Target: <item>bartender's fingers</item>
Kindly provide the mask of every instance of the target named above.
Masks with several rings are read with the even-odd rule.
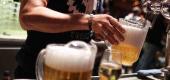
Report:
[[[111,17],[112,18],[108,18],[111,20],[109,20],[111,25],[112,25],[113,28],[111,28],[115,31],[115,35],[119,38],[119,40],[123,41],[124,39],[123,33],[125,33],[125,30],[119,23],[116,19]]]
[[[112,37],[116,38],[116,36],[118,40],[123,41],[124,40],[123,33],[119,32],[115,27],[116,26],[111,25],[109,21],[104,23],[102,24],[104,24],[102,28],[104,28],[102,29],[108,33],[108,36],[109,34],[111,38]]]
[[[116,28],[112,28],[114,32],[114,35],[118,37],[117,38],[121,41],[125,40],[124,39],[123,33],[122,33],[118,30]],[[117,26],[112,26],[115,27]]]
[[[107,32],[108,35],[112,36],[114,33],[115,31],[111,28],[113,28],[111,24],[108,22],[103,22],[102,29],[103,30],[106,32]]]
[[[110,16],[109,17],[108,19],[109,21],[119,32],[124,33],[125,33],[125,29],[119,24],[118,20]]]
[[[110,34],[106,31],[104,30],[101,30],[101,34],[100,32],[101,36],[105,39],[103,40],[107,40],[112,44],[118,44],[119,43],[118,40],[117,41],[115,37],[112,33],[112,35],[108,35]]]
[[[101,24],[96,24],[93,28],[93,29],[95,32],[95,34],[99,34],[102,39],[103,40],[107,40],[112,44],[118,44],[118,39],[117,41],[115,35],[114,37],[114,32],[112,28],[112,30],[108,28],[112,26],[108,21],[108,23],[104,22],[101,22]],[[109,24],[111,25],[108,25]]]
[[[102,26],[102,24],[98,23],[99,24],[96,23],[92,28],[95,33],[94,40],[101,41],[99,40],[104,40],[104,38],[101,34]]]

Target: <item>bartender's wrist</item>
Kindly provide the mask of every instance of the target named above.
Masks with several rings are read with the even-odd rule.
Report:
[[[80,23],[82,23],[82,26],[81,27],[85,30],[92,30],[93,24],[94,24],[93,21],[94,23],[93,18],[94,15],[92,14],[84,14],[80,20]],[[80,26],[79,25],[79,27],[80,27]]]
[[[94,24],[93,26],[94,22],[94,19],[93,21],[94,15],[93,14],[89,14],[88,22],[88,26],[90,33],[90,37],[93,38],[95,37],[95,33],[93,28]]]
[[[93,28],[92,30],[93,24],[93,14],[89,14],[88,22],[88,26],[89,30],[91,30],[92,32]]]
[[[79,21],[78,22],[77,28],[80,30],[90,30],[90,27],[94,26],[93,25],[93,20],[92,22],[93,18],[92,20],[93,15],[89,14],[78,14],[81,16],[78,16],[74,22],[77,20]],[[77,19],[77,18],[78,18],[79,19]],[[77,24],[77,23],[76,22],[76,24]]]

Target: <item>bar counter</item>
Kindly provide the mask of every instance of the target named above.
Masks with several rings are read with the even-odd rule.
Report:
[[[6,70],[10,70],[12,73],[15,68],[16,67],[15,56],[17,52],[20,48],[20,47],[25,40],[23,39],[1,39],[0,37],[0,56],[1,54],[0,63],[0,77],[2,80],[2,72]],[[95,68],[94,68],[96,73],[93,74],[98,74],[98,68],[102,54],[107,47],[106,46],[104,42],[93,42],[97,45],[98,49],[98,53],[96,57],[96,63],[98,64],[95,64]],[[119,80],[161,80],[163,79],[159,79],[152,76],[148,76],[144,79],[140,79],[136,76],[133,74],[123,74],[120,78]],[[98,76],[94,76],[93,75],[92,80],[98,80],[99,77]],[[36,80],[34,79],[13,79],[16,80]],[[10,58],[12,60],[9,60]],[[6,60],[7,58],[8,60]],[[5,61],[7,62],[4,62]],[[6,64],[7,63],[9,64]]]
[[[122,74],[118,80],[164,80],[164,77],[163,76],[158,78],[159,77],[155,77],[151,75],[152,76],[147,76],[139,78],[136,76],[136,73],[132,73],[130,74]],[[92,80],[99,80],[99,76],[92,76]],[[13,79],[16,80],[37,80],[35,79]]]

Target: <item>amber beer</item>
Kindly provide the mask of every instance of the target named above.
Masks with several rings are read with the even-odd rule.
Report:
[[[128,45],[124,44],[119,44],[121,45],[111,47],[120,51],[121,54],[122,52],[122,64],[126,66],[131,66],[136,60],[137,62],[138,56],[139,58],[140,49],[139,48],[126,44]]]
[[[126,32],[124,35],[125,37],[125,41],[120,43],[121,44],[116,45],[112,45],[112,49],[116,49],[116,50],[120,51],[120,52],[122,55],[122,64],[126,66],[130,66],[135,62],[137,61],[142,47],[146,36],[148,30],[147,29],[143,29],[135,27],[128,26],[124,25],[121,25],[125,28]]]
[[[46,65],[43,67],[45,67],[44,70],[44,80],[92,80],[90,78],[91,74],[91,70],[89,71],[85,71],[83,72],[84,71],[76,72],[73,71],[73,72],[70,71],[58,70],[51,68]]]
[[[64,50],[60,50],[59,47],[57,49],[59,50],[52,50],[52,49],[48,52],[46,53],[49,55],[44,56],[44,71],[43,69],[44,73],[43,72],[44,76],[43,75],[44,80],[91,80],[91,75],[93,66],[91,62],[92,62],[90,58],[91,58],[91,53],[87,51],[82,50],[70,49],[65,48],[67,49],[60,48]],[[49,53],[51,54],[48,54]]]

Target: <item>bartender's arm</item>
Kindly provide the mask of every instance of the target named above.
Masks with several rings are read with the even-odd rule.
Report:
[[[47,9],[48,0],[21,0],[20,14],[19,15],[20,23],[23,29],[28,30],[33,30],[42,32],[53,33],[57,33],[69,31],[76,30],[87,30],[89,29],[88,25],[88,21],[90,17],[88,14],[66,14],[52,10],[48,8]],[[105,14],[100,14],[96,15],[93,15],[92,22],[93,22],[93,26],[92,27],[95,33],[99,34],[103,38],[108,40],[112,43],[118,43],[119,40],[124,40],[124,38],[122,35],[125,31],[120,25],[117,21],[116,19],[109,15]],[[117,36],[118,39],[117,40],[115,36]]]

